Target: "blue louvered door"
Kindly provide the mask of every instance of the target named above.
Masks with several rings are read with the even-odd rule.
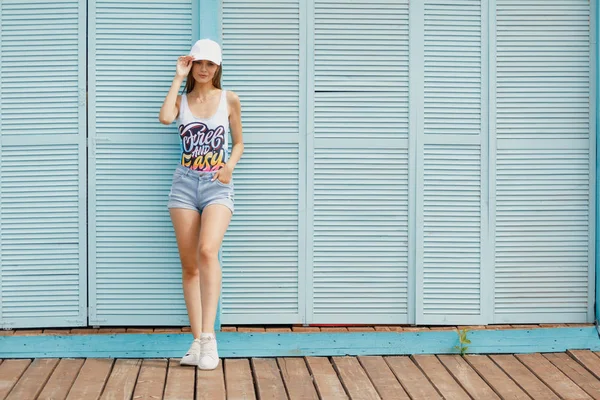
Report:
[[[305,321],[305,231],[306,111],[304,105],[305,53],[304,44],[306,18],[303,12],[304,0],[222,0],[223,83],[225,88],[235,91],[241,98],[245,152],[234,173],[236,192],[236,212],[224,241],[222,255],[223,280],[221,322],[225,324],[268,323],[297,323]]]
[[[411,50],[411,69],[418,77],[411,82],[411,105],[416,112],[411,131],[416,141],[416,314],[415,322],[419,324],[476,324],[485,322],[485,313],[489,313],[486,295],[489,291],[492,275],[487,240],[487,54],[486,46],[487,2],[479,0],[459,1],[424,0],[412,4],[411,31],[414,35]]]
[[[492,238],[495,242],[495,277],[493,321],[498,323],[549,322],[593,322],[594,265],[595,119],[592,83],[594,79],[593,38],[590,21],[594,18],[589,0],[557,0],[552,2],[497,0],[491,4],[494,12],[492,52],[490,105],[491,179]]]
[[[167,2],[123,0],[90,0],[89,5],[89,123],[90,150],[89,155],[89,231],[90,325],[182,325],[188,322],[181,286],[181,271],[175,239],[166,204],[173,171],[177,164],[179,147],[175,125],[163,126],[158,121],[158,112],[174,76],[177,57],[188,53],[191,45],[198,35],[198,2],[194,0],[179,0]]]
[[[224,87],[236,91],[242,99],[246,152],[235,173],[237,210],[223,246],[222,323],[398,323],[443,324],[586,322],[593,320],[595,151],[595,116],[592,4],[587,0],[412,0],[221,0],[220,23],[224,56]],[[178,253],[166,205],[171,176],[177,162],[179,147],[175,126],[160,126],[156,116],[173,77],[176,61],[199,36],[200,0],[143,0],[35,1],[0,0],[0,327],[85,326],[88,293],[90,325],[186,325]],[[89,99],[86,117],[86,68]]]
[[[328,0],[309,1],[310,32],[307,45],[309,54],[308,93],[308,207],[307,296],[308,320],[312,323],[407,323],[409,318],[409,125],[409,0],[342,1]]]
[[[24,2],[16,0],[0,0],[0,328],[85,326],[86,322],[86,111],[85,105],[86,69],[86,3],[77,0]]]

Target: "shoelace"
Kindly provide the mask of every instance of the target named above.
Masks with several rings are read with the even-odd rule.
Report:
[[[201,356],[205,356],[205,355],[214,357],[214,353],[216,352],[216,342],[215,338],[201,338],[201,343],[203,351],[204,350],[201,355]]]
[[[200,340],[194,340],[194,341],[186,354],[186,356],[191,355],[199,355],[201,352],[201,345]]]

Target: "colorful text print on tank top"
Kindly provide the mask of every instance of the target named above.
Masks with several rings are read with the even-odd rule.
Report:
[[[193,122],[186,125],[179,125],[179,132],[181,139],[182,153],[181,164],[193,170],[206,172],[219,170],[226,162],[225,129],[222,124],[211,130],[203,122]]]

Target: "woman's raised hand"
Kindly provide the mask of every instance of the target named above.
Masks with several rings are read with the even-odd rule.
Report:
[[[193,64],[193,57],[189,55],[185,55],[187,56],[180,56],[178,59],[176,69],[176,74],[179,78],[180,77],[186,78],[189,73]]]

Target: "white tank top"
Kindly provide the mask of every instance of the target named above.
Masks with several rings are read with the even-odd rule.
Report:
[[[181,153],[180,162],[182,166],[187,167],[193,170],[206,172],[218,170],[225,164],[228,158],[228,145],[229,125],[226,96],[226,91],[222,90],[221,98],[216,113],[212,116],[208,118],[198,118],[193,115],[188,105],[186,93],[182,95],[180,104],[179,115],[177,121],[179,134],[181,141]]]

